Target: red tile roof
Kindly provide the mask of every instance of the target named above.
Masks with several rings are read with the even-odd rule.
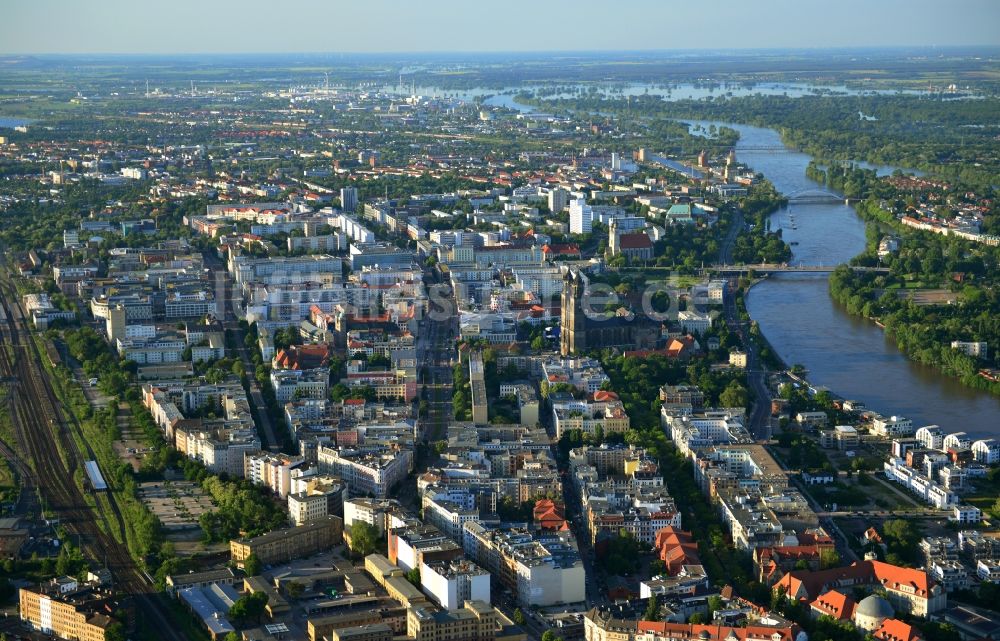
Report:
[[[748,639],[770,639],[775,634],[780,635],[782,641],[793,641],[797,632],[797,627],[782,628],[759,626],[734,627],[714,625],[688,624],[646,621],[639,621],[637,627],[639,632],[651,632],[658,636],[674,639],[699,639],[702,632],[707,632],[712,641],[724,641],[732,635],[740,641]]]
[[[658,551],[660,559],[666,564],[667,574],[673,576],[680,572],[681,568],[685,565],[701,565],[697,546],[690,532],[676,529],[670,525],[657,531],[654,546]]]
[[[850,566],[817,571],[792,571],[787,573],[778,581],[777,586],[785,587],[785,593],[792,598],[800,598],[811,599],[826,591],[829,586],[870,585],[877,585],[889,590],[904,591],[927,599],[934,584],[925,571],[901,567],[878,561],[869,560],[854,563]]]
[[[917,641],[921,639],[920,631],[912,626],[897,619],[885,619],[879,629],[872,634],[872,637],[880,641]]]
[[[639,233],[620,234],[619,239],[621,249],[644,249],[652,247],[652,242],[647,234],[641,232]]]
[[[852,620],[856,604],[853,599],[836,590],[831,590],[819,596],[810,605],[810,607],[821,614],[830,616],[839,620]]]

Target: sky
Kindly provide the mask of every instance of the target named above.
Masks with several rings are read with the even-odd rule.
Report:
[[[0,11],[0,53],[211,53],[560,51],[851,47],[904,46],[1000,45],[1000,0],[655,0],[73,0],[1,0]]]

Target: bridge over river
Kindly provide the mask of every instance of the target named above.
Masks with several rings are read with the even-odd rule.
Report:
[[[826,266],[822,265],[799,265],[777,264],[746,264],[744,265],[719,265],[705,268],[705,271],[729,275],[754,273],[759,274],[796,273],[830,273],[837,269],[839,265]],[[874,273],[889,273],[889,267],[876,267],[850,266],[852,270],[859,272]]]

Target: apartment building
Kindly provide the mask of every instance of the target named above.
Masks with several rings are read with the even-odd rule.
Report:
[[[464,558],[448,561],[424,561],[419,566],[422,589],[432,600],[446,610],[459,610],[467,600],[476,600],[490,604],[490,573]]]
[[[462,557],[462,547],[443,534],[433,526],[419,523],[389,530],[388,535],[388,549],[390,562],[408,571],[418,568],[424,563],[436,561],[450,561]]]
[[[605,383],[611,381],[598,360],[584,357],[577,358],[551,358],[544,361],[541,366],[543,384],[549,386],[561,383],[566,383],[572,385],[577,389],[588,394],[593,394],[599,391]],[[562,282],[560,278],[560,294],[562,289]]]
[[[602,390],[594,393],[591,399],[581,400],[552,401],[552,416],[557,438],[573,430],[580,430],[586,434],[593,434],[599,429],[605,434],[626,432],[630,426],[630,419],[616,393]]]
[[[340,477],[348,486],[353,495],[386,498],[393,487],[404,480],[413,467],[413,452],[409,449],[385,445],[375,447],[355,448],[319,446],[317,453],[317,463],[320,470],[325,473]]]
[[[344,526],[349,530],[356,522],[364,522],[375,527],[381,537],[389,530],[394,528],[403,527],[412,521],[413,519],[396,499],[352,498],[344,501]]]
[[[327,516],[321,519],[306,523],[298,527],[275,530],[256,537],[230,540],[231,559],[241,568],[246,558],[253,554],[263,563],[271,564],[308,556],[343,542],[343,518],[336,516]]]
[[[107,600],[87,591],[79,591],[78,583],[71,579],[64,582],[56,580],[37,589],[19,588],[19,614],[21,621],[32,629],[49,636],[80,641],[104,641],[106,630],[113,621],[110,617],[101,612],[103,603]]]
[[[282,499],[286,499],[290,493],[292,484],[291,472],[305,462],[303,458],[261,451],[261,452],[245,453],[243,477],[254,484],[266,487]]]
[[[272,369],[270,376],[271,382],[278,403],[282,405],[293,400],[305,398],[320,399],[326,399],[329,387],[329,368],[319,368],[310,370]]]
[[[480,510],[475,507],[474,495],[468,492],[462,493],[467,500],[460,502],[451,500],[451,493],[437,493],[433,491],[424,492],[422,500],[423,514],[424,521],[436,527],[447,536],[453,540],[461,542],[463,535],[465,523],[478,521],[480,517]]]
[[[914,431],[912,420],[904,417],[896,416],[885,417],[883,416],[877,416],[872,420],[871,434],[888,438],[911,435]]]
[[[892,457],[882,465],[887,478],[898,483],[932,506],[939,509],[948,509],[957,505],[960,499],[956,493],[914,468],[907,466],[905,460],[897,457]]]
[[[418,606],[409,609],[407,615],[407,637],[415,641],[448,641],[452,640],[473,641],[494,641],[498,626],[496,612],[488,602],[480,601],[466,601],[461,609],[437,611],[427,606]]]
[[[661,422],[680,452],[686,456],[693,456],[694,451],[715,445],[753,443],[753,438],[744,425],[744,416],[740,413],[729,410],[709,409],[693,414],[684,411],[670,410],[663,408],[661,412]]]
[[[585,600],[585,571],[571,532],[560,532],[536,534],[517,529],[491,530],[478,523],[466,523],[463,544],[467,556],[495,576],[504,585],[514,592],[519,602],[525,607],[577,603]]]
[[[287,497],[290,522],[295,526],[299,526],[307,522],[319,519],[328,515],[343,515],[344,509],[344,498],[347,492],[347,487],[340,479],[326,475],[314,474],[295,476],[299,470],[291,470],[291,490]]]

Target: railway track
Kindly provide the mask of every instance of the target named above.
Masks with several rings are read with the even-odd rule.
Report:
[[[98,527],[93,510],[88,506],[74,479],[76,471],[82,464],[81,455],[69,431],[70,427],[61,411],[61,404],[43,372],[38,351],[16,299],[16,293],[8,280],[0,282],[0,341],[12,347],[15,356],[12,360],[6,350],[0,349],[0,377],[18,380],[10,397],[11,419],[23,456],[34,463],[34,471],[20,467],[37,487],[48,511],[56,516],[67,531],[77,538],[81,548],[88,557],[104,562],[112,574],[117,589],[130,595],[147,624],[156,630],[157,637],[171,641],[186,641],[187,636],[175,628],[151,581],[137,566],[124,545]],[[108,499],[124,536],[125,522],[113,496],[109,492]]]

